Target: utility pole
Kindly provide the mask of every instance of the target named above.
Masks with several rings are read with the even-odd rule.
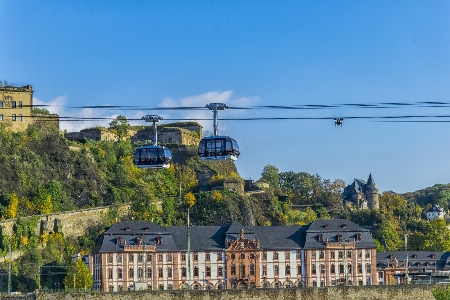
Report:
[[[12,259],[11,244],[9,244],[8,248],[9,252],[9,256],[8,273],[8,294],[11,295],[11,275]]]
[[[187,231],[188,247],[187,252],[188,266],[188,289],[190,289],[191,279],[191,268],[190,259],[191,261],[190,252],[190,227],[189,221],[190,223],[189,216],[190,209],[188,206],[187,215]]]
[[[344,281],[344,286],[347,286],[347,256],[345,246],[345,238],[343,241],[343,246],[344,262],[344,277],[345,283]]]
[[[409,280],[408,273],[408,268],[409,264],[408,259],[407,242],[407,237],[406,233],[404,237],[405,239],[405,251],[406,255],[405,264],[405,275],[406,283],[407,285]]]
[[[143,253],[144,265],[143,276],[143,280],[146,284],[147,285],[146,275],[147,269],[146,251],[146,245],[144,240],[143,245]]]

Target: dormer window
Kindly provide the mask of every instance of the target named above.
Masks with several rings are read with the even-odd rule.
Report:
[[[357,233],[359,234],[356,234],[356,236],[355,240],[357,241],[361,241],[361,234]]]
[[[346,228],[347,226],[345,223],[341,225],[342,228]]]
[[[435,254],[431,254],[431,258],[435,259],[433,258],[435,258]]]
[[[420,261],[419,263],[418,261],[417,266],[420,267],[421,265]]]
[[[116,245],[120,245],[122,242],[122,241],[121,237],[116,237]]]
[[[127,227],[126,226],[125,231],[130,231],[130,229],[131,228]]]
[[[412,256],[413,258],[417,258],[417,254],[413,254]]]
[[[338,242],[342,242],[342,235],[338,234],[337,236],[337,240]]]
[[[137,237],[136,240],[138,245],[142,245],[142,238],[141,237]]]
[[[149,226],[145,227],[144,231],[145,229],[145,231],[149,231],[149,227],[147,227]]]
[[[318,242],[323,242],[323,235],[322,234],[318,234],[317,237]]]
[[[329,228],[329,224],[325,224],[323,227],[325,228]]]

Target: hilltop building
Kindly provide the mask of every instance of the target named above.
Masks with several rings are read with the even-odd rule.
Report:
[[[434,220],[439,218],[443,219],[444,217],[444,210],[437,205],[433,204],[432,206],[426,213],[427,220]]]
[[[354,182],[346,187],[343,194],[344,201],[352,203],[357,206],[361,209],[367,209],[365,208],[374,209],[379,209],[379,202],[378,198],[379,192],[373,179],[372,174],[370,174],[367,183],[363,180],[358,179],[354,179]]]
[[[97,141],[118,141],[118,139],[117,135],[106,128],[101,126],[97,127],[84,129],[79,132],[68,132],[64,135],[66,139],[71,140],[80,140],[84,138]],[[130,130],[128,130],[128,137],[133,137],[136,133],[136,131]]]
[[[33,90],[31,85],[27,85],[22,87],[10,86],[0,86],[0,124],[4,124],[9,130],[16,132],[25,131],[30,123],[42,123],[51,124],[59,128],[59,117],[55,114],[32,114],[33,98]]]
[[[177,122],[175,123],[160,125],[157,127],[158,133],[158,143],[163,143],[165,144],[170,143],[184,145],[198,145],[202,137],[202,131],[203,127],[199,123],[195,122]],[[150,126],[138,131],[132,138],[132,142],[137,142],[142,141],[150,143],[154,142],[153,141],[153,130],[152,126]]]
[[[375,268],[376,246],[369,231],[348,220],[317,220],[305,226],[244,226],[237,222],[224,226],[194,226],[189,228],[190,243],[188,243],[188,228],[184,226],[161,227],[151,222],[119,222],[114,224],[98,238],[94,252],[87,260],[94,280],[94,289],[111,292],[115,291],[147,289],[213,289],[236,288],[286,288],[296,286],[331,286],[346,283],[356,285],[369,285],[376,284],[377,273]]]

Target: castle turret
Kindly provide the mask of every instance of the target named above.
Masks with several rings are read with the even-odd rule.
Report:
[[[366,194],[366,198],[368,202],[368,205],[369,209],[379,209],[379,203],[378,196],[379,192],[373,179],[372,175],[370,174],[367,182],[365,194]]]

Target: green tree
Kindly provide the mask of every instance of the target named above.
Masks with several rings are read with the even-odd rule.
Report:
[[[376,232],[376,238],[384,243],[385,250],[389,251],[393,251],[397,250],[401,247],[402,243],[402,239],[400,237],[400,227],[397,218],[387,218],[380,224],[378,229]]]
[[[77,259],[72,263],[67,272],[67,274],[63,281],[65,288],[76,288],[80,289],[83,288],[87,290],[91,289],[93,285],[93,280],[88,268],[84,262],[80,259]]]
[[[446,220],[438,218],[438,219],[432,220],[428,222],[427,231],[425,235],[424,244],[424,250],[429,251],[450,251],[450,231],[447,227]]]
[[[110,122],[109,127],[112,131],[116,133],[117,136],[119,141],[124,137],[126,137],[131,126],[130,125],[126,117],[121,115],[120,114],[117,118]]]
[[[266,182],[273,188],[278,188],[280,184],[279,183],[279,169],[272,165],[269,164],[265,166],[261,174],[261,180],[265,181]]]
[[[434,296],[436,300],[450,300],[450,285],[447,285],[443,286],[439,286],[432,290],[433,296]]]

